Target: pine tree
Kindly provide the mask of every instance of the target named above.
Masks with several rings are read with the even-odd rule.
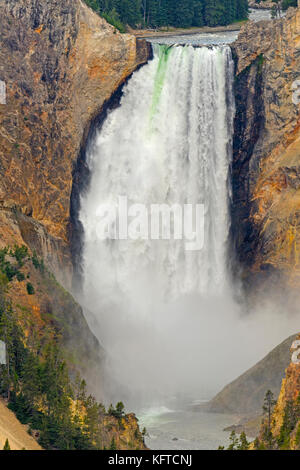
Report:
[[[224,3],[222,3],[218,0],[206,0],[205,2],[204,13],[205,24],[209,26],[214,26],[221,25],[225,23],[226,23],[225,18],[225,8]]]
[[[230,435],[230,439],[229,437],[230,443],[227,449],[228,450],[237,450],[239,444],[239,440],[237,436],[236,437],[236,432],[233,430]]]
[[[204,25],[203,11],[204,9],[204,2],[201,0],[194,0],[193,5],[193,18],[192,25],[195,26],[200,27]]]
[[[89,6],[106,18],[109,22],[117,27],[122,31],[126,31],[124,25],[128,24],[133,27],[141,24],[145,27],[149,27],[154,28],[164,26],[186,27],[207,25],[209,26],[226,25],[234,21],[246,19],[248,14],[248,0],[86,0]],[[296,0],[282,0],[286,2],[293,2]]]
[[[297,7],[297,0],[283,0],[282,3],[282,10],[284,11],[291,7]]]
[[[123,23],[131,26],[135,26],[142,22],[141,13],[141,0],[117,0],[114,6],[119,15],[120,19]]]
[[[264,400],[263,410],[263,414],[266,418],[266,422],[264,423],[263,434],[263,438],[264,444],[265,442],[269,449],[272,449],[274,442],[273,436],[271,428],[271,420],[273,409],[276,403],[275,399],[274,401],[274,396],[271,390],[267,390]]]
[[[3,449],[4,450],[11,450],[10,445],[8,439],[6,439]]]
[[[270,432],[271,428],[271,417],[273,409],[276,403],[275,399],[274,401],[274,396],[271,390],[268,390],[266,393],[264,400],[263,410],[263,414],[266,415],[267,415],[267,423],[268,429]]]
[[[249,441],[248,443],[247,438],[245,432],[242,432],[239,439],[240,442],[238,446],[237,447],[238,450],[248,450],[249,448]]]
[[[110,450],[117,450],[115,439],[113,436],[110,446]]]
[[[121,418],[123,417],[124,413],[124,407],[125,409],[123,402],[118,402],[116,406],[115,412],[115,416],[120,419]]]
[[[173,22],[173,26],[178,27],[183,27],[183,28],[191,26],[193,22],[194,12],[193,4],[194,2],[190,0],[177,0],[176,3],[174,10]]]

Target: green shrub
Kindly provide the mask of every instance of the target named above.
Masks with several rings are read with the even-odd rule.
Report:
[[[33,286],[29,281],[26,286],[28,295],[33,295],[35,292],[35,290]]]
[[[19,271],[18,271],[16,275],[18,281],[21,282],[26,279],[25,278],[25,277],[23,273]]]
[[[2,271],[7,277],[9,281],[11,281],[17,273],[18,271],[16,267],[12,265],[8,262],[5,262],[3,266]]]
[[[10,255],[14,257],[17,260],[19,267],[23,266],[25,258],[28,256],[28,248],[25,246],[24,245],[20,246],[15,245],[13,249],[13,250],[10,251]]]
[[[33,254],[33,257],[31,259],[33,264],[35,268],[36,269],[40,271],[42,273],[44,273],[45,269],[44,263],[42,258],[39,260],[35,251]]]

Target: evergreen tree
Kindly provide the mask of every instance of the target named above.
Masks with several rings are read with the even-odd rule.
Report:
[[[209,26],[226,25],[235,21],[247,19],[248,13],[248,0],[86,0],[87,4],[90,6],[120,30],[125,31],[125,25],[129,25],[133,27],[140,25],[153,28],[164,26],[186,27],[207,25]],[[293,2],[296,0],[283,0],[286,2]]]
[[[242,432],[240,436],[239,441],[240,441],[238,446],[237,447],[238,450],[249,450],[249,441],[248,443],[247,438],[245,432]]]
[[[232,19],[235,20],[233,19],[239,20],[243,20],[247,19],[248,15],[248,1],[246,0],[236,0],[236,17]]]
[[[91,396],[86,396],[86,383],[77,376],[74,386],[70,379],[68,369],[64,359],[60,339],[61,332],[56,325],[51,329],[43,331],[42,339],[39,327],[35,328],[34,323],[30,324],[30,334],[24,332],[24,326],[28,329],[28,323],[24,324],[7,300],[6,296],[9,279],[3,271],[7,265],[5,259],[8,249],[0,250],[0,339],[6,343],[6,364],[0,365],[0,395],[8,399],[8,406],[23,424],[29,424],[29,429],[37,429],[40,433],[39,443],[46,449],[80,450],[97,449],[103,449],[103,439],[108,437],[105,428],[106,411],[103,405],[99,403]],[[28,253],[21,247],[14,247],[9,253],[20,266],[24,261]],[[124,403],[118,402],[115,409],[111,406],[113,416],[120,419],[124,414]],[[40,272],[42,277],[46,275],[46,271],[40,268],[44,264],[34,257],[28,259]],[[142,436],[138,433],[136,438],[142,442]],[[115,447],[114,438],[111,447]],[[9,448],[8,441],[4,445]]]
[[[11,450],[10,445],[8,439],[6,439],[3,449],[4,450]]]
[[[212,27],[214,26],[221,25],[226,23],[225,16],[225,5],[218,0],[206,0],[205,3],[204,10],[204,14],[205,24]]]
[[[276,403],[275,399],[274,401],[274,396],[270,389],[266,393],[264,400],[263,410],[263,414],[265,417],[265,422],[263,430],[263,438],[264,444],[265,442],[268,447],[268,449],[272,449],[274,442],[273,436],[271,428],[271,420],[273,409]]]
[[[135,26],[141,23],[142,19],[141,14],[141,0],[116,0],[114,7],[118,13],[119,16],[122,22],[131,26]]]
[[[233,430],[230,435],[230,439],[229,437],[230,443],[227,449],[228,450],[237,450],[239,444],[239,440],[237,436],[236,437],[236,432]]]
[[[266,393],[264,400],[263,410],[263,414],[267,416],[267,424],[268,430],[271,430],[271,417],[273,409],[276,403],[275,399],[274,401],[274,396],[271,390],[268,390]]]
[[[117,450],[116,443],[115,444],[115,439],[113,436],[110,446],[110,450]]]
[[[284,11],[291,7],[297,7],[297,0],[282,0],[282,10]]]
[[[290,447],[290,435],[294,430],[300,417],[300,395],[298,395],[298,399],[295,404],[292,400],[287,401],[284,411],[283,421],[280,429],[280,433],[277,441],[280,448],[288,450]]]
[[[189,27],[193,24],[194,12],[194,2],[190,0],[177,0],[175,6],[174,10],[173,17],[172,25],[176,27]]]
[[[203,0],[194,0],[193,5],[193,20],[192,25],[195,26],[200,27],[204,25],[204,20],[203,13],[204,5]]]

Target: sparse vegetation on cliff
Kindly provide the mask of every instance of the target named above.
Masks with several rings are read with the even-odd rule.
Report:
[[[260,436],[255,439],[252,448],[255,450],[300,450],[300,394],[297,399],[287,401],[283,408],[283,414],[282,423],[278,430],[276,427],[276,415],[272,415],[270,419],[263,420]]]
[[[294,450],[300,450],[300,363],[292,361],[286,371],[286,376],[282,381],[281,391],[277,401],[274,398],[272,391],[268,390],[265,396],[262,410],[263,412],[263,417],[259,435],[253,442],[249,444],[244,433],[238,438],[234,430],[231,434],[229,446],[227,450]],[[294,350],[292,345],[291,351]]]
[[[239,437],[237,436],[235,431],[233,430],[231,433],[229,440],[230,440],[230,444],[226,450],[249,450],[250,443],[247,440],[247,438],[245,432],[242,432]],[[219,450],[224,450],[224,447],[219,447]]]
[[[48,318],[42,333],[39,329],[39,325],[32,323],[29,336],[26,326],[26,321],[20,317],[8,295],[13,286],[14,275],[9,279],[5,273],[20,269],[28,273],[30,264],[39,273],[40,281],[48,279],[52,282],[42,260],[35,254],[31,256],[26,246],[15,246],[11,248],[7,247],[0,251],[1,260],[0,295],[0,339],[6,343],[7,365],[0,365],[0,395],[8,401],[8,406],[16,415],[20,422],[29,426],[29,432],[37,437],[41,446],[46,449],[102,449],[109,446],[114,438],[115,448],[127,449],[129,445],[140,449],[144,449],[143,436],[138,427],[137,421],[133,415],[125,415],[123,402],[120,402],[107,413],[103,405],[97,402],[93,396],[87,393],[86,384],[78,375],[76,379],[71,380],[69,374],[70,358],[66,359],[61,338],[63,333],[60,326],[53,322],[53,318]],[[28,282],[26,286],[28,292]]]

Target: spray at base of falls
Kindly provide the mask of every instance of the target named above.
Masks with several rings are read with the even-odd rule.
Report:
[[[238,375],[253,359],[253,337],[259,340],[255,319],[249,318],[242,323],[238,323],[239,309],[233,298],[228,269],[228,237],[230,224],[229,209],[230,194],[229,173],[231,159],[234,110],[233,87],[233,65],[230,48],[226,46],[206,48],[155,46],[153,60],[134,74],[125,87],[119,108],[110,113],[97,137],[88,159],[92,177],[88,192],[82,195],[80,219],[84,228],[84,299],[89,323],[108,353],[108,371],[120,386],[110,392],[110,400],[123,398],[127,403],[160,403],[167,397],[189,395],[204,398],[215,392],[226,382]],[[116,204],[119,196],[126,196],[130,204],[143,204],[148,207],[152,204],[205,204],[204,245],[202,250],[189,252],[184,249],[185,240],[100,240],[97,228],[98,209],[100,204]]]

